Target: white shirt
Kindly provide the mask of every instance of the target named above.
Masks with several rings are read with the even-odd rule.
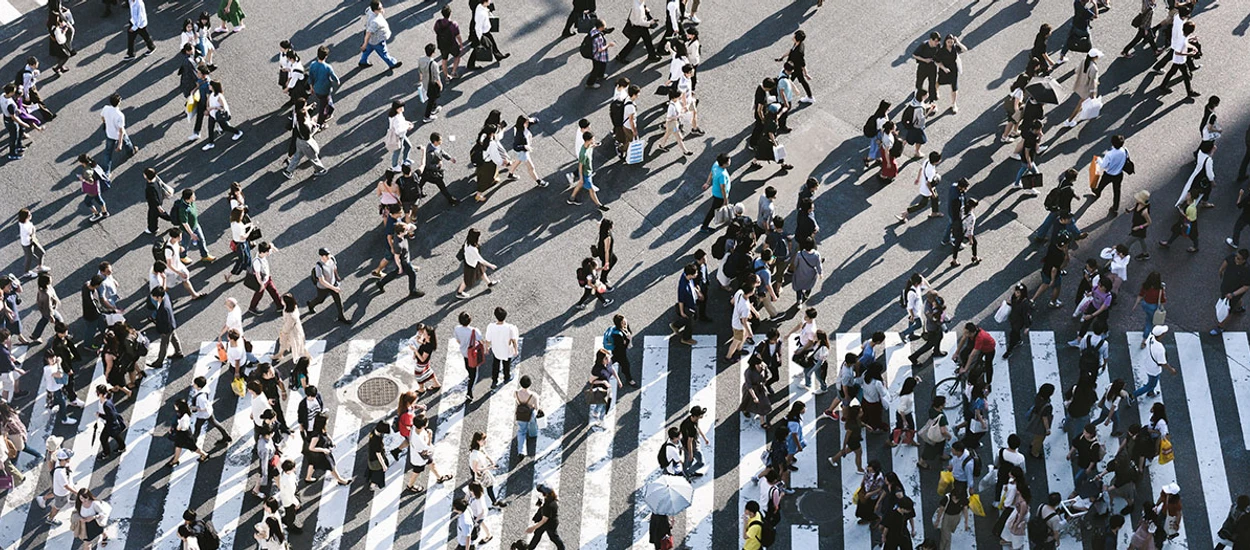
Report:
[[[212,401],[209,396],[207,391],[196,390],[193,386],[191,405],[194,409],[192,414],[197,420],[210,418],[213,413]]]
[[[192,423],[192,419],[190,415],[179,415],[176,421],[175,429],[178,431],[187,432],[191,430]]]
[[[267,257],[262,257],[258,255],[252,261],[252,271],[257,274],[259,282],[263,285],[265,283],[270,279],[270,272],[269,263]]]
[[[136,30],[145,28],[148,24],[147,16],[145,6],[143,0],[130,0],[130,23],[132,28]]]
[[[389,130],[398,137],[401,141],[406,138],[407,134],[413,127],[413,123],[405,119],[402,113],[397,113],[396,115],[389,118]]]
[[[296,496],[297,483],[296,472],[298,468],[287,472],[283,472],[278,476],[279,500],[284,508],[294,505],[298,506],[299,502]]]
[[[933,195],[933,191],[930,187],[931,183],[937,174],[935,166],[926,159],[921,169],[921,175],[919,185],[919,191],[920,196],[929,197]]]
[[[900,395],[895,406],[897,413],[903,415],[909,415],[913,413],[915,409],[914,400],[914,394],[908,394],[904,395]]]
[[[415,466],[424,466],[430,462],[420,454],[431,452],[433,449],[431,443],[432,435],[428,429],[412,429],[408,438],[409,448],[408,452],[410,463]]]
[[[627,23],[636,26],[645,26],[649,25],[649,19],[646,14],[646,9],[643,0],[634,0],[631,10],[627,19]]]
[[[923,318],[924,310],[923,294],[927,293],[927,288],[921,284],[921,286],[908,288],[907,297],[907,311],[913,316],[917,318]]]
[[[232,240],[237,243],[245,242],[249,231],[248,224],[241,222],[231,222],[230,224],[231,236]]]
[[[1110,261],[1110,272],[1119,277],[1122,282],[1127,281],[1127,266],[1131,260],[1131,255],[1120,256],[1113,248],[1107,248],[1102,251],[1101,257]]]
[[[875,403],[881,403],[885,398],[887,391],[882,382],[879,380],[874,379],[871,383],[867,383],[861,386],[862,396],[862,400]]]
[[[497,166],[502,167],[507,159],[507,151],[502,144],[497,136],[489,142],[485,148],[484,155],[488,161],[495,163]]]
[[[216,117],[219,112],[229,112],[229,107],[224,94],[214,93],[210,93],[208,100],[208,114],[211,116]]]
[[[474,524],[470,511],[466,510],[457,516],[456,525],[456,541],[459,546],[467,548],[471,542],[472,531]]]
[[[240,366],[246,362],[246,351],[244,345],[240,342],[239,346],[227,346],[227,360],[231,366],[238,365]],[[259,412],[263,412],[263,408],[262,410]]]
[[[670,0],[666,5],[666,10],[669,17],[668,24],[674,27],[673,30],[679,30],[680,23],[679,4],[677,0]]]
[[[1153,376],[1159,376],[1162,371],[1162,364],[1167,364],[1166,350],[1163,344],[1157,341],[1152,334],[1148,339],[1148,350],[1151,360],[1143,363],[1146,375]]]
[[[637,106],[631,101],[627,101],[623,110],[623,119],[625,126],[633,130],[636,128],[636,118],[633,124],[630,123],[631,117],[635,116],[637,112]]]
[[[69,470],[68,466],[61,466],[59,463],[53,472],[52,490],[54,495],[58,497],[68,497],[71,493],[64,487],[68,485],[72,486],[69,474]]]
[[[804,346],[814,341],[816,336],[817,327],[815,321],[810,321],[803,324],[799,334],[799,345]]]
[[[306,72],[301,62],[297,61],[290,62],[289,75],[286,85],[286,89],[290,90],[294,88],[295,85],[306,77]]]
[[[492,355],[499,360],[507,360],[512,359],[515,355],[512,348],[512,342],[516,341],[519,337],[519,331],[515,325],[508,323],[497,323],[489,324],[485,330],[484,339],[489,342]]]
[[[43,373],[43,385],[49,393],[60,391],[63,387],[66,380],[60,362],[59,358],[50,364],[45,365]],[[61,381],[57,381],[56,378],[61,378]]]
[[[667,474],[676,475],[681,474],[684,463],[680,445],[667,440],[664,444],[665,455],[667,464],[663,471]]]
[[[19,222],[18,227],[19,225],[20,242],[22,246],[29,246],[32,244],[36,229],[33,222],[28,221],[26,222]]]
[[[104,123],[105,132],[108,139],[116,140],[120,139],[120,133],[124,130],[125,124],[125,117],[120,109],[111,105],[106,105],[101,112]]]
[[[734,330],[745,330],[743,319],[749,318],[750,312],[750,306],[744,294],[744,291],[740,289],[735,294],[733,298],[734,309],[731,321],[731,325]]]
[[[470,267],[476,267],[483,259],[477,247],[466,245],[464,248],[464,253],[465,263]]]
[[[473,17],[474,29],[478,37],[480,37],[491,32],[491,26],[490,22],[491,12],[489,8],[482,4],[478,4],[474,11]]]
[[[265,411],[271,409],[267,397],[262,393],[252,398],[250,403],[251,415],[253,421],[256,426],[260,426],[264,423],[262,416]]]
[[[675,55],[674,56],[670,63],[669,72],[669,81],[677,81],[683,74],[682,68],[689,62],[687,57],[679,57]]]
[[[687,50],[687,56],[689,63],[695,66],[698,66],[700,62],[700,53],[701,45],[697,39],[686,44]]]
[[[1024,455],[1020,452],[1009,449],[1004,449],[1002,452],[1002,457],[1004,461],[1011,465],[1023,468],[1025,461]]]

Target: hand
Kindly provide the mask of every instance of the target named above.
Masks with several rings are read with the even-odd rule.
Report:
[[[532,526],[527,528],[526,527],[525,532],[526,534],[530,534],[533,533],[534,529]]]
[[[360,49],[361,52],[363,52],[367,49],[365,45],[362,45]]]

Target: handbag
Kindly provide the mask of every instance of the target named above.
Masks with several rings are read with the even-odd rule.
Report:
[[[1152,317],[1152,325],[1160,325],[1165,324],[1167,316],[1166,317],[1167,312],[1164,300],[1166,295],[1164,291],[1161,291],[1158,306]]]
[[[785,160],[787,156],[787,153],[784,145],[773,145],[773,151],[774,161],[781,162]]]
[[[545,429],[548,424],[547,419],[543,410],[539,409],[535,414],[535,424],[537,424],[538,429]]]
[[[1004,299],[995,313],[994,318],[995,321],[1001,323],[1006,321],[1012,309],[1011,305]]]
[[[627,149],[626,158],[626,164],[638,164],[642,162],[644,158],[645,146],[645,141],[641,139],[635,139],[630,142]]]
[[[489,19],[490,29],[489,33],[495,33],[499,32],[500,28],[500,18],[496,16],[490,16]]]
[[[1217,322],[1222,323],[1228,318],[1230,311],[1230,301],[1226,298],[1221,298],[1216,304],[1215,308],[1216,310],[1216,316]]]
[[[1091,160],[1088,170],[1089,178],[1089,184],[1091,191],[1096,191],[1100,177],[1097,165],[1100,158],[1097,154]]]
[[[979,494],[973,493],[969,499],[969,508],[975,516],[985,517],[986,513]]]
[[[253,291],[257,291],[261,289],[261,285],[258,279],[254,273],[249,272],[243,279],[244,284],[246,288]]]
[[[1043,175],[1040,173],[1027,173],[1021,179],[1021,184],[1024,189],[1032,189],[1042,187],[1043,183]]]
[[[941,416],[936,416],[928,421],[923,427],[919,433],[920,438],[925,442],[929,444],[937,444],[945,442],[945,437],[942,433],[940,422]]]
[[[1158,454],[1158,465],[1165,465],[1169,463],[1173,460],[1174,456],[1173,446],[1170,440],[1170,436],[1163,436],[1160,440]]]
[[[228,360],[228,355],[226,347],[222,342],[218,342],[216,346],[216,357],[220,363],[225,364]]]
[[[665,535],[661,540],[659,546],[659,550],[673,550],[674,546],[674,542],[671,534],[669,535]]]
[[[253,225],[246,238],[247,241],[253,241],[260,240],[264,237],[261,230],[258,226]]]
[[[860,486],[855,489],[852,496],[851,503],[857,505],[861,503],[862,497],[863,488]]]
[[[470,368],[476,368],[484,362],[485,349],[483,344],[477,340],[477,330],[472,330],[466,353],[466,365]]]
[[[235,377],[231,383],[231,389],[238,397],[242,397],[245,395],[246,385],[243,377]]]
[[[475,47],[473,51],[473,61],[480,63],[489,63],[494,61],[492,49],[488,45],[482,44]]]
[[[596,12],[591,11],[583,12],[581,17],[577,22],[577,28],[579,33],[589,33],[594,27],[594,23],[597,18]]]

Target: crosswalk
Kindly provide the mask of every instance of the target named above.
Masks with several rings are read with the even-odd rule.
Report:
[[[514,380],[488,394],[480,372],[474,401],[466,401],[468,375],[456,341],[440,342],[435,368],[444,387],[436,397],[423,397],[434,432],[434,458],[440,470],[456,477],[445,484],[426,474],[426,493],[415,498],[403,490],[404,456],[386,472],[384,487],[370,492],[363,446],[373,425],[389,413],[353,405],[352,380],[385,372],[388,365],[412,372],[406,341],[351,340],[339,346],[310,340],[309,380],[331,401],[329,430],[339,471],[356,481],[340,487],[332,477],[300,488],[302,534],[293,536],[293,547],[324,549],[450,548],[454,525],[451,501],[464,496],[469,478],[466,449],[474,431],[487,433],[486,453],[499,463],[496,491],[512,507],[488,513],[484,521],[493,538],[480,548],[501,550],[523,536],[536,507],[531,488],[542,482],[561,495],[561,537],[571,546],[596,549],[651,549],[643,487],[660,475],[655,459],[669,427],[677,426],[693,404],[709,409],[701,426],[711,441],[702,447],[707,475],[693,480],[694,503],[674,520],[674,537],[690,549],[731,548],[741,543],[742,505],[761,496],[755,480],[770,435],[737,412],[746,361],[723,362],[724,338],[699,334],[693,347],[672,343],[668,337],[647,335],[631,351],[640,388],[617,388],[601,426],[590,429],[583,391],[599,337],[558,336],[529,342],[516,365]],[[125,454],[97,465],[92,428],[99,402],[90,394],[77,427],[55,426],[41,387],[27,420],[36,447],[51,433],[67,435],[74,484],[89,487],[114,508],[115,548],[179,549],[177,529],[187,508],[211,519],[222,535],[223,548],[250,548],[260,503],[251,493],[257,473],[249,401],[229,391],[230,375],[215,358],[215,342],[204,342],[182,371],[173,366],[152,370],[121,408],[129,423]],[[1169,465],[1152,464],[1140,487],[1132,523],[1138,523],[1141,503],[1153,501],[1164,484],[1179,483],[1186,506],[1181,534],[1169,548],[1210,548],[1232,500],[1250,484],[1247,449],[1250,442],[1250,340],[1244,332],[1216,337],[1180,332],[1165,338],[1169,361],[1181,374],[1163,376],[1158,397],[1143,396],[1122,418],[1123,426],[1148,420],[1153,403],[1167,403],[1176,459]],[[794,401],[808,404],[801,428],[809,447],[800,453],[790,482],[797,495],[786,498],[777,548],[871,548],[876,541],[856,516],[851,497],[861,481],[849,457],[836,471],[824,459],[840,449],[845,426],[819,416],[835,393],[817,394],[804,387],[801,367],[787,359],[774,390],[772,421],[776,426]],[[1047,383],[1063,389],[1075,382],[1077,356],[1055,332],[1032,331],[1021,354],[1002,360],[1005,335],[992,332],[999,346],[990,398],[991,425],[980,452],[986,460],[1014,433],[1024,434],[1025,414],[1038,387]],[[205,375],[215,400],[216,414],[235,441],[210,449],[214,458],[201,464],[189,453],[171,470],[172,445],[161,436],[171,421],[170,402],[186,395],[187,380]],[[35,471],[0,502],[0,548],[75,548],[66,512],[59,527],[44,526],[45,511],[29,502],[48,488],[48,476]],[[915,542],[937,535],[929,520],[937,504],[936,471],[917,469],[915,446],[887,447],[885,435],[866,435],[863,457],[894,473],[916,505]],[[914,371],[907,357],[911,346],[887,332],[885,383],[894,397],[908,377],[920,376],[915,408],[921,416],[931,405],[935,381],[955,374],[952,355]],[[1065,431],[1058,427],[1064,403],[1056,392],[1056,427],[1046,439],[1044,459],[1025,462],[1034,496],[1074,490]],[[513,392],[522,373],[533,378],[547,423],[530,442],[536,459],[516,465]],[[1143,385],[1146,356],[1139,332],[1113,336],[1109,369],[1098,378],[1100,394],[1116,377]],[[996,495],[982,494],[989,516],[975,518],[973,529],[956,528],[952,541],[960,547],[995,548]],[[1077,520],[1066,526],[1060,548],[1079,549],[1092,535],[1090,522]],[[858,333],[836,333],[833,359],[858,351],[864,338]],[[815,491],[831,495],[843,505],[818,508],[794,504]],[[299,433],[282,442],[283,457],[300,460]],[[102,362],[80,367],[94,385],[104,380]],[[292,423],[302,394],[293,389],[283,411]],[[276,349],[273,341],[256,341],[254,352],[263,361]],[[957,335],[946,334],[941,349],[953,352]],[[947,410],[952,427],[962,421],[961,409]],[[1100,427],[1112,457],[1118,444]],[[784,354],[790,357],[797,343],[791,339]],[[17,356],[36,355],[19,346]]]
[[[0,25],[6,25],[19,19],[25,14],[32,12],[46,5],[47,0],[0,0]]]

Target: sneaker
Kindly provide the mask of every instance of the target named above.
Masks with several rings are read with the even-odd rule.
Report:
[[[146,57],[154,52],[156,48],[153,47],[148,49],[141,55]]]
[[[285,169],[284,168],[281,172],[283,176],[287,179],[293,179],[293,175],[289,170]]]
[[[202,147],[201,149],[204,151],[208,151],[215,148],[215,144],[210,142]]]
[[[598,209],[603,212],[607,212],[611,209],[605,205],[600,205],[599,204]]]
[[[1009,157],[1010,159],[1015,160],[1020,160],[1021,158],[1019,153],[1012,153]]]
[[[609,306],[613,304],[614,303],[614,299],[610,298],[608,298],[603,301],[603,306]]]
[[[93,223],[98,221],[99,220],[103,217],[101,214],[97,213],[93,213],[89,218],[89,222]]]
[[[46,506],[45,498],[41,495],[35,497],[34,501],[38,507],[42,509],[47,507]]]
[[[45,520],[45,524],[52,527],[60,527],[63,523],[52,518],[49,518]]]
[[[1230,237],[1225,239],[1225,241],[1228,246],[1235,249],[1238,248],[1238,245],[1234,243],[1233,239]]]
[[[208,263],[210,263],[216,260],[216,257],[215,257],[211,255],[206,255],[201,258],[201,261]]]
[[[466,293],[462,292],[458,292],[454,295],[456,299],[466,299],[470,296]]]
[[[1072,128],[1076,126],[1077,124],[1074,120],[1069,120],[1062,123],[1060,127],[1068,128]]]
[[[124,62],[125,61],[129,61],[133,60],[137,57],[133,54],[129,54],[123,57]]]
[[[799,102],[805,104],[811,104],[815,102],[814,98],[809,96],[810,97],[805,97],[800,99]]]
[[[1068,342],[1067,343],[1070,347],[1077,348],[1081,347],[1080,346],[1080,342],[1079,338]]]
[[[541,179],[536,181],[536,186],[540,188],[544,188],[548,187],[549,183],[544,180],[541,180]]]
[[[566,203],[570,205],[579,206],[581,205],[581,202],[570,198],[566,200]]]
[[[200,135],[197,133],[193,133],[187,137],[187,141],[195,141],[199,139]]]
[[[697,24],[701,23],[701,21],[697,16],[693,15],[691,16],[690,17],[690,21],[693,23]]]
[[[238,131],[231,137],[232,141],[238,141],[243,136],[243,132],[242,131]]]
[[[318,177],[323,175],[327,173],[329,169],[325,168],[319,168],[312,173],[313,177]]]
[[[431,116],[429,117],[425,117],[423,118],[423,122],[428,123],[430,123],[434,121],[437,117],[435,116]]]
[[[833,457],[828,457],[827,461],[832,467],[836,469],[840,467],[840,463],[836,461],[835,461]]]
[[[86,403],[81,400],[80,398],[69,403],[70,405],[75,407],[82,408],[86,406]]]
[[[1222,328],[1218,327],[1212,329],[1209,333],[1210,335],[1215,336],[1222,334],[1223,330]]]
[[[395,64],[390,67],[390,70],[393,70],[398,69],[402,67],[403,63],[402,61],[397,61]]]
[[[21,155],[13,155],[11,154],[7,156],[7,160],[12,161],[20,160],[24,157]]]

